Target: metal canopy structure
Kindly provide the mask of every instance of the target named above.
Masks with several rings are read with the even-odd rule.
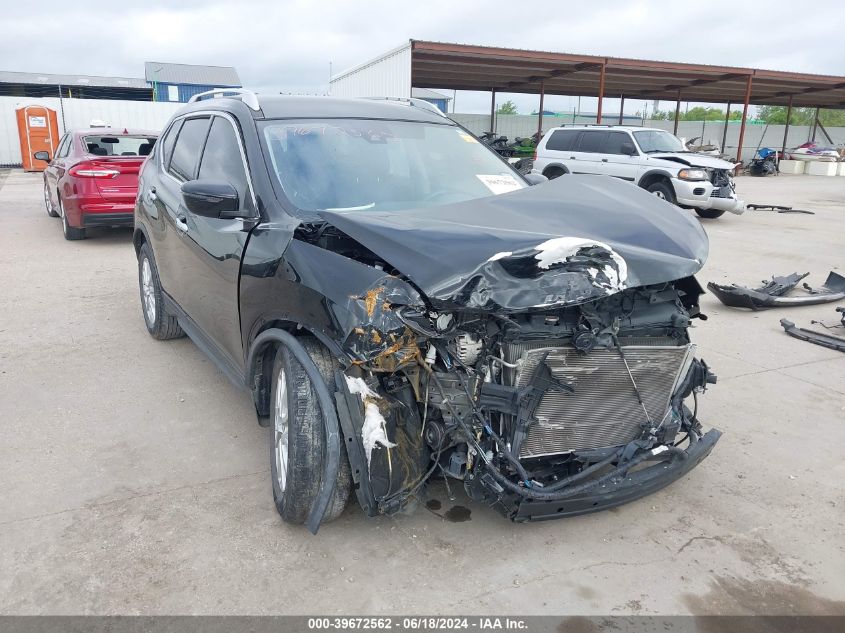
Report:
[[[751,85],[749,103],[759,105],[789,105],[790,96],[794,107],[845,108],[845,77],[746,68],[581,55],[412,40],[412,85],[416,87],[539,94],[541,83],[546,94],[676,101],[679,92],[683,101],[722,103],[744,103],[749,80]]]
[[[495,94],[499,92],[540,94],[538,133],[542,133],[542,111],[544,94],[598,97],[597,122],[602,124],[602,106],[604,97],[621,99],[619,119],[621,124],[625,99],[666,100],[675,101],[675,133],[677,133],[681,101],[729,104],[744,104],[736,160],[740,160],[749,104],[788,106],[787,131],[792,107],[815,107],[818,123],[818,108],[845,108],[845,77],[735,67],[594,56],[411,40],[411,85],[420,88],[445,88],[457,90],[492,91],[491,122],[495,111]]]

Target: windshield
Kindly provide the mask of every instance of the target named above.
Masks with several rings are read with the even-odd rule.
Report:
[[[112,135],[106,136],[100,135],[96,136],[84,136],[83,142],[89,154],[101,156],[145,156],[149,155],[157,139],[153,136],[128,136],[124,135],[116,136]]]
[[[526,187],[524,181],[487,148],[460,128],[450,125],[395,121],[338,119],[317,121],[270,121],[262,128],[274,171],[286,195],[297,207],[307,210],[401,210],[446,204],[489,196]]]
[[[669,132],[661,130],[647,130],[643,131],[635,131],[634,136],[644,153],[663,152],[684,152],[686,149],[678,138]]]

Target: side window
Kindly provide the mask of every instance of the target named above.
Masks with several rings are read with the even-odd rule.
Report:
[[[220,116],[214,116],[203,153],[197,178],[228,182],[237,189],[241,208],[251,208],[252,204],[248,186],[248,177],[241,154],[236,130],[228,120]]]
[[[178,134],[184,120],[180,119],[172,124],[166,131],[161,140],[156,144],[157,150],[161,155],[161,163],[165,171],[169,166],[169,162]]]
[[[604,146],[603,153],[610,154],[623,154],[622,149],[622,145],[626,143],[633,144],[628,134],[618,131],[612,131],[607,134]]]
[[[575,147],[577,138],[581,132],[578,130],[557,130],[553,132],[546,145],[546,149],[553,151],[573,151]]]
[[[196,118],[184,120],[173,148],[168,171],[179,179],[185,181],[194,179],[201,151],[206,138],[210,121],[208,117]]]
[[[589,130],[582,133],[581,139],[578,151],[590,153],[600,153],[603,151],[605,139],[608,133],[605,131],[593,131]]]

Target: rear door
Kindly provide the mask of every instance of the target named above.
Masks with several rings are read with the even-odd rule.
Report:
[[[607,130],[601,129],[587,129],[583,130],[575,151],[571,152],[574,161],[578,161],[573,163],[578,168],[569,170],[574,174],[602,174],[601,161],[605,140],[608,134]]]
[[[239,282],[241,258],[249,233],[254,223],[248,220],[212,218],[197,215],[185,210],[185,229],[182,234],[183,247],[180,252],[179,269],[185,278],[179,285],[182,291],[180,302],[183,308],[202,331],[225,356],[224,361],[238,372],[244,367],[239,312]],[[197,171],[197,179],[231,184],[237,191],[241,211],[238,215],[257,216],[255,200],[239,126],[229,115],[217,114],[213,117]],[[174,160],[179,149],[178,140]]]
[[[606,134],[598,167],[601,173],[622,179],[631,182],[635,182],[639,168],[639,157],[624,151],[626,147],[635,148],[633,141],[628,132],[611,130]]]
[[[187,302],[190,291],[190,277],[184,269],[184,234],[187,230],[187,212],[181,192],[182,183],[195,179],[200,157],[210,125],[210,116],[194,116],[174,123],[176,137],[170,150],[170,129],[162,147],[159,177],[150,183],[144,182],[141,196],[149,216],[156,214],[154,239],[156,243],[155,256],[162,286],[166,293],[182,307]]]

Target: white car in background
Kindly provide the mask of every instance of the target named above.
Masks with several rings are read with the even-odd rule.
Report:
[[[717,218],[727,211],[736,214],[744,213],[745,203],[736,196],[733,176],[734,164],[712,156],[689,152],[678,138],[663,129],[608,125],[591,125],[553,128],[545,134],[538,146],[532,171],[551,179],[567,174],[593,174],[608,175],[634,183],[659,197],[684,208],[692,208],[703,218]]]

